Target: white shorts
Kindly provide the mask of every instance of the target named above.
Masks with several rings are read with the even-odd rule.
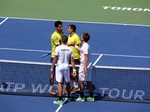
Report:
[[[56,80],[57,82],[61,83],[65,80],[66,83],[70,82],[70,67],[68,66],[56,66],[56,72],[55,70]],[[63,79],[64,79],[64,80],[63,81]]]
[[[79,81],[92,81],[92,67],[89,67],[86,74],[84,74],[84,65],[80,65],[79,70],[79,75],[78,73]]]

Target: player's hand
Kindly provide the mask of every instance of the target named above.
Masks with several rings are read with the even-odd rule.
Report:
[[[76,77],[77,73],[75,70],[72,74],[73,77]]]
[[[50,78],[50,84],[53,85],[54,83],[54,75],[55,74],[51,73]]]
[[[86,68],[88,67],[84,67],[84,74],[86,74],[88,69]]]
[[[50,76],[50,85],[53,85],[54,83],[54,78],[51,78]]]
[[[52,74],[54,74],[54,71],[52,70],[49,72]]]
[[[51,66],[50,73],[53,74],[54,74],[54,68],[55,67]],[[51,74],[51,76],[52,76],[52,75]]]
[[[74,46],[75,44],[76,43],[72,42],[66,45],[70,46]]]

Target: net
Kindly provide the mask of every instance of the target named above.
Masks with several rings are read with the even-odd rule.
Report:
[[[150,69],[148,68],[138,68],[120,67],[115,67],[99,66],[95,66],[95,71],[94,69],[95,74],[93,78],[93,81],[96,88],[96,92],[101,93],[102,96],[104,96],[103,99],[108,100],[130,101],[137,102],[150,102]]]
[[[96,67],[93,67],[93,84],[95,88],[94,93],[95,95],[99,94],[101,95],[100,99],[105,100],[127,101],[149,103],[150,101],[150,69],[148,68],[138,68],[116,67],[94,66]],[[3,94],[9,94],[30,95],[50,96],[49,91],[50,87],[49,84],[49,80],[50,70],[51,64],[46,63],[28,62],[22,61],[0,60],[0,93]],[[56,84],[53,86],[57,87]]]
[[[2,93],[17,94],[21,94],[28,95],[26,94],[33,95],[48,95],[49,91],[49,82],[50,68],[50,64],[42,63],[27,62],[11,61],[1,61],[0,64],[0,92]]]

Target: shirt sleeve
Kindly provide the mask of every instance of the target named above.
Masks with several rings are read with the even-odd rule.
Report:
[[[84,43],[83,50],[83,54],[88,54],[88,46],[85,44]]]
[[[75,39],[75,43],[77,44],[81,44],[80,37],[77,35]]]
[[[58,37],[54,35],[53,37],[52,35],[52,41],[56,46],[60,44],[60,42],[58,38],[56,38]]]

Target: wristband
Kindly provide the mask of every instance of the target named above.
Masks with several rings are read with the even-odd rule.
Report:
[[[75,45],[75,48],[78,49],[78,47],[79,46]]]
[[[50,72],[51,71],[53,71],[54,67],[55,66],[51,66]]]
[[[73,72],[76,72],[76,70],[77,69],[73,68]]]

